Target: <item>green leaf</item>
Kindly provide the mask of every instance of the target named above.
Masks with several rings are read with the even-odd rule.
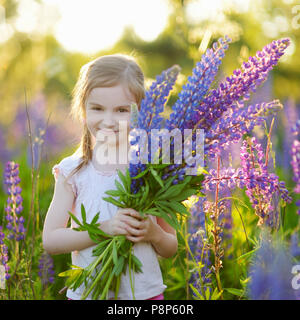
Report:
[[[69,211],[70,212],[68,212],[71,217],[76,223],[77,225],[82,226],[82,224],[78,219],[73,213]],[[75,231],[75,228],[74,229]]]
[[[120,192],[125,193],[126,193],[125,189],[124,188],[120,183],[118,180],[116,180],[114,181],[117,188]]]
[[[91,222],[91,224],[96,224],[99,218],[100,212],[98,212],[93,218]]]
[[[136,176],[134,177],[131,178],[133,179],[138,179],[145,175],[149,170],[149,167],[147,167],[147,168]]]
[[[113,261],[115,265],[118,263],[118,257],[117,253],[116,242],[114,242],[113,245],[112,256],[113,254]]]
[[[226,290],[228,292],[232,294],[240,297],[244,295],[244,290],[240,289],[232,288],[224,288],[224,290]]]
[[[126,208],[126,206],[120,202],[110,197],[102,197],[102,199],[115,205],[118,207]]]
[[[165,188],[161,188],[155,195],[155,199],[156,198],[171,186],[172,181],[177,177],[175,176],[171,176],[173,177],[169,177],[166,181],[166,183],[164,187]]]
[[[144,204],[146,199],[147,199],[149,192],[149,184],[147,180],[143,180],[145,181],[145,189],[143,195],[140,200],[139,203],[140,205]]]
[[[132,262],[134,263],[136,268],[138,268],[135,270],[139,273],[140,272],[142,272],[142,264],[140,260],[133,254],[132,253],[131,259],[132,257]]]
[[[81,211],[82,219],[83,223],[86,223],[86,213],[85,208],[82,202],[81,205]]]
[[[158,174],[155,169],[152,168],[152,166],[150,166],[150,170],[153,176],[163,189],[164,185],[164,184],[163,182]]]
[[[106,193],[106,194],[117,197],[118,196],[122,196],[124,193],[118,190],[109,190],[104,192]]]
[[[191,284],[190,285],[189,283],[190,287],[195,294],[200,300],[204,300],[204,298],[195,287]]]
[[[211,300],[218,300],[222,294],[223,292],[223,290],[222,290],[219,292],[217,287],[216,287],[211,297]]]
[[[110,239],[102,241],[93,249],[92,254],[93,252],[93,256],[100,256],[101,254],[105,249],[107,245],[111,240],[112,239]]]
[[[180,194],[184,188],[186,186],[183,184],[176,184],[178,185],[174,185],[168,188],[163,194],[158,197],[157,196],[157,200],[162,200],[167,199],[171,197],[174,197]]]
[[[242,255],[237,258],[236,257],[236,261],[242,260],[248,258],[252,257],[250,256],[259,248],[255,248],[257,249],[254,249]]]
[[[130,188],[131,184],[131,179],[129,170],[127,167],[126,172],[126,178],[127,184]],[[130,191],[130,190],[131,189],[127,190]]]
[[[117,262],[114,267],[113,271],[112,272],[117,276],[119,276],[123,269],[125,260],[123,256],[120,256]]]
[[[65,271],[58,274],[59,277],[67,277],[66,284],[66,286],[71,287],[74,282],[80,277],[84,270],[83,268],[77,267],[76,268]]]
[[[155,216],[160,216],[160,214],[157,209],[158,208],[150,208],[145,211],[144,212],[140,211],[140,214],[144,214],[143,215],[147,214]]]
[[[178,195],[173,197],[168,198],[170,199],[168,200],[177,201],[181,201],[179,202],[187,200],[190,196],[194,195],[198,192],[197,191],[196,189],[190,189],[192,188],[184,190]]]
[[[173,201],[160,201],[160,203],[162,203],[167,206],[174,210],[175,212],[186,215],[190,215],[189,211],[187,209],[183,204]]]
[[[130,192],[130,186],[127,182],[127,180],[125,176],[124,175],[121,170],[118,169],[117,172],[118,175],[123,184],[124,187],[127,192]]]

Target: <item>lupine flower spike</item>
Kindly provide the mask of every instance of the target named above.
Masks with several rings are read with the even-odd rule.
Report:
[[[7,186],[7,193],[9,196],[7,200],[7,206],[5,207],[7,224],[6,227],[10,232],[7,239],[15,239],[17,242],[24,239],[25,235],[24,220],[23,216],[20,215],[23,209],[22,203],[23,201],[21,194],[22,189],[19,185],[20,181],[19,174],[19,164],[13,162],[7,162],[6,165],[4,175],[4,182]]]

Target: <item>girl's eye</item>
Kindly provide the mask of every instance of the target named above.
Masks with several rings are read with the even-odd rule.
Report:
[[[93,107],[92,110],[102,110],[102,108],[100,107]]]
[[[121,108],[118,110],[122,112],[122,113],[127,112],[128,112],[128,110],[124,108]],[[122,110],[123,111],[121,111],[121,110]]]

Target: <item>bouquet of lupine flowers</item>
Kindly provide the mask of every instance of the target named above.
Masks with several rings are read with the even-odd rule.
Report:
[[[123,208],[133,208],[144,217],[148,214],[161,217],[177,230],[179,226],[178,216],[186,217],[190,214],[182,202],[194,194],[200,196],[206,167],[205,163],[206,159],[213,159],[231,144],[240,141],[243,135],[250,133],[255,126],[262,123],[267,115],[278,110],[282,106],[278,100],[248,106],[244,104],[250,97],[250,92],[253,91],[266,80],[268,73],[278,61],[289,44],[289,39],[276,40],[266,46],[247,62],[243,63],[241,69],[234,70],[233,75],[221,82],[217,88],[211,88],[231,39],[226,36],[217,42],[203,54],[201,61],[197,63],[173,106],[169,118],[165,120],[161,115],[170,92],[173,87],[180,69],[178,66],[174,66],[161,74],[151,86],[142,102],[140,112],[132,105],[130,143],[133,147],[130,152],[130,157],[138,160],[130,164],[125,176],[118,170],[121,183],[115,181],[117,189],[105,192],[110,196],[103,199]],[[71,216],[79,226],[76,230],[87,230],[93,240],[99,243],[93,252],[96,257],[93,263],[85,269],[72,266],[76,269],[66,271],[62,276],[68,276],[67,285],[74,290],[85,281],[86,289],[82,297],[84,300],[93,289],[92,299],[105,299],[110,288],[114,291],[117,298],[121,275],[129,265],[129,271],[141,271],[142,266],[140,262],[132,253],[132,243],[123,236],[112,237],[102,232],[97,221],[99,212],[90,225],[86,223],[84,207],[82,207],[82,223],[70,213]],[[159,138],[168,139],[170,155],[163,152],[164,145]],[[101,262],[103,267],[100,272],[94,272]],[[217,223],[214,237],[218,238]],[[184,142],[184,152],[177,145],[181,146]],[[199,147],[203,145],[203,154]],[[205,138],[198,132],[205,133]]]

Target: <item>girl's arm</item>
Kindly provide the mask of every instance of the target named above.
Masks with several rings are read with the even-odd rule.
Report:
[[[53,198],[49,208],[47,214],[44,224],[42,239],[44,248],[49,254],[59,254],[68,253],[77,250],[82,250],[95,244],[90,238],[87,231],[83,231],[79,232],[67,227],[69,216],[68,212],[72,210],[72,206],[75,198],[74,194],[70,185],[65,182],[65,178],[63,175],[59,174],[55,185]]]
[[[152,241],[151,242],[155,249],[158,254],[163,257],[166,258],[172,257],[177,251],[178,247],[178,243],[177,239],[176,230],[169,225],[163,218],[157,217],[157,225],[158,229],[154,236]]]
[[[52,201],[48,210],[43,229],[43,248],[51,255],[69,253],[76,250],[79,251],[94,245],[96,244],[89,236],[87,231],[81,231],[79,232],[67,227],[69,216],[68,212],[72,210],[73,203],[75,199],[74,194],[70,185],[65,183],[65,178],[63,175],[59,174],[56,182]],[[126,235],[129,233],[125,230],[127,220],[128,221],[136,220],[130,216],[130,212],[124,209],[120,209],[116,213],[113,218],[102,222],[99,227],[102,230],[106,233],[112,235],[117,235],[121,234]]]

